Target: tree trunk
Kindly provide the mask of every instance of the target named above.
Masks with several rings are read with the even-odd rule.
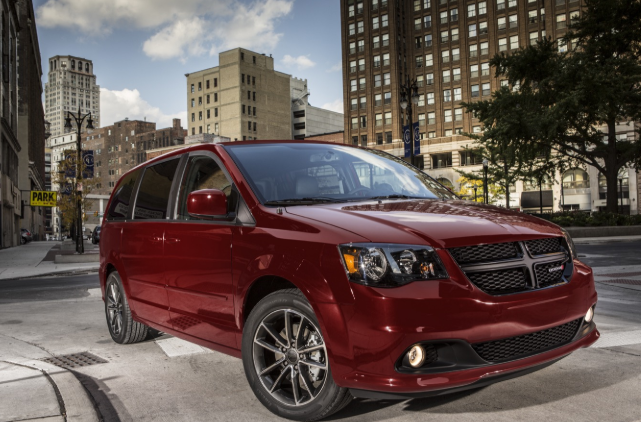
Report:
[[[506,161],[504,161],[504,171],[505,181],[506,205],[506,209],[510,209],[510,189],[508,177],[507,177],[509,169],[506,163]]]
[[[605,161],[606,179],[606,186],[607,190],[606,199],[606,211],[613,213],[618,213],[619,209],[618,202],[619,202],[618,187],[618,182],[617,178],[619,169],[617,165],[616,142],[616,121],[613,120],[608,122],[608,154]]]

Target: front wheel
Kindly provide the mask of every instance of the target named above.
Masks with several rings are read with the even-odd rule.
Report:
[[[337,386],[333,381],[327,353],[327,347],[314,312],[302,293],[294,288],[270,294],[261,300],[250,314],[244,329],[242,346],[244,370],[249,383],[257,398],[274,414],[290,419],[303,421],[312,421],[324,418],[340,410],[351,401],[352,397],[348,389]]]

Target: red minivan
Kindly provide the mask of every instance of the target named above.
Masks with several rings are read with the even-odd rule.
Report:
[[[569,235],[556,225],[528,215],[461,200],[424,173],[388,153],[338,144],[285,141],[251,141],[187,147],[146,162],[124,175],[114,189],[101,228],[100,277],[109,331],[114,341],[124,344],[143,341],[151,327],[212,349],[242,358],[246,377],[257,398],[273,413],[295,420],[318,420],[338,411],[354,397],[400,399],[438,395],[483,386],[538,370],[599,339],[592,317],[597,300],[591,268],[579,261]]]

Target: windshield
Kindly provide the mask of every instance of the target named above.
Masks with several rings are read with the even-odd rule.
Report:
[[[224,146],[263,204],[269,205],[351,201],[374,199],[400,199],[407,198],[430,199],[457,199],[454,194],[429,176],[398,158],[380,151],[362,149],[339,145],[290,143],[274,144],[242,144]]]

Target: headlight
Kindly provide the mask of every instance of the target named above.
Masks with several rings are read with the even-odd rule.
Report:
[[[339,249],[349,280],[361,284],[379,287],[396,287],[415,281],[422,280],[443,279],[448,277],[443,265],[433,248],[426,246],[390,244],[370,244],[358,244],[340,245]]]
[[[563,233],[567,244],[573,259],[577,258],[578,257],[574,243],[570,235],[565,229],[561,228],[561,229]]]

